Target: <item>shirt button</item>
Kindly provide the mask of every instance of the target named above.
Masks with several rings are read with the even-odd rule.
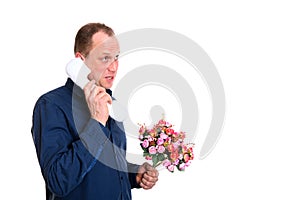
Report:
[[[121,176],[120,179],[123,180],[123,176]]]

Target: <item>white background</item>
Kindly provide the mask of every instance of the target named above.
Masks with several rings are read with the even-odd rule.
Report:
[[[30,131],[32,111],[36,99],[43,93],[64,84],[66,79],[64,66],[73,55],[73,43],[76,32],[84,24],[90,22],[103,22],[110,26],[118,33],[140,28],[163,28],[181,33],[198,43],[208,54],[216,65],[225,87],[226,101],[226,118],[221,137],[212,153],[203,160],[196,159],[185,173],[161,171],[159,183],[150,191],[133,190],[133,199],[219,199],[300,199],[300,164],[299,160],[300,144],[299,128],[300,110],[299,77],[300,29],[299,25],[300,13],[297,1],[283,0],[222,1],[218,0],[204,1],[96,1],[21,1],[11,0],[0,6],[1,38],[1,99],[1,137],[0,144],[1,162],[0,166],[1,188],[1,199],[25,199],[38,200],[45,199],[44,183],[40,172]]]

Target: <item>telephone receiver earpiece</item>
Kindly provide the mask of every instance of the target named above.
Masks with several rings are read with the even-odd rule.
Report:
[[[71,60],[67,63],[66,67],[66,71],[67,75],[71,78],[72,81],[82,89],[83,89],[88,82],[90,82],[89,78],[88,80],[88,75],[89,75],[91,71],[86,65],[81,58],[78,57]],[[116,99],[112,98],[113,99],[112,104],[107,104],[109,112],[109,115],[117,121],[121,121],[120,122],[124,121],[127,117],[127,109],[119,103]]]
[[[89,75],[91,71],[90,70],[81,59],[82,58],[74,58],[67,63],[66,67],[66,71],[67,75],[71,78],[72,81],[82,89],[83,89],[86,84],[91,80],[88,79],[88,75]]]

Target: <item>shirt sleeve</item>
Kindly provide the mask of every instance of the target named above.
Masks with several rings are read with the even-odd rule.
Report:
[[[107,141],[107,138],[105,134],[98,134],[104,132],[109,133],[96,121],[91,118],[81,133],[79,133],[81,139],[74,140],[74,133],[71,132],[70,123],[67,119],[65,113],[59,107],[52,103],[45,101],[39,101],[34,110],[32,132],[41,169],[48,188],[52,192],[57,196],[65,196],[80,184],[87,172],[92,169],[96,162],[97,158],[92,155],[94,151],[96,155],[100,155],[104,145]]]
[[[127,162],[128,170],[128,175],[131,186],[131,189],[136,188],[141,188],[141,186],[137,183],[136,178],[138,170],[140,166],[141,165],[138,165]]]

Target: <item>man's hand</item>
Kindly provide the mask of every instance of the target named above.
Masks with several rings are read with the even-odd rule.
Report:
[[[91,117],[101,123],[105,126],[107,120],[109,115],[108,110],[107,103],[111,104],[112,100],[109,94],[107,93],[106,92],[105,88],[98,86],[95,85],[95,80],[91,80],[84,88],[84,92],[87,104],[91,114]]]
[[[158,176],[159,174],[157,170],[148,163],[146,162],[142,165],[141,165],[138,171],[136,178],[138,184],[144,189],[150,189],[155,185],[158,180]]]

